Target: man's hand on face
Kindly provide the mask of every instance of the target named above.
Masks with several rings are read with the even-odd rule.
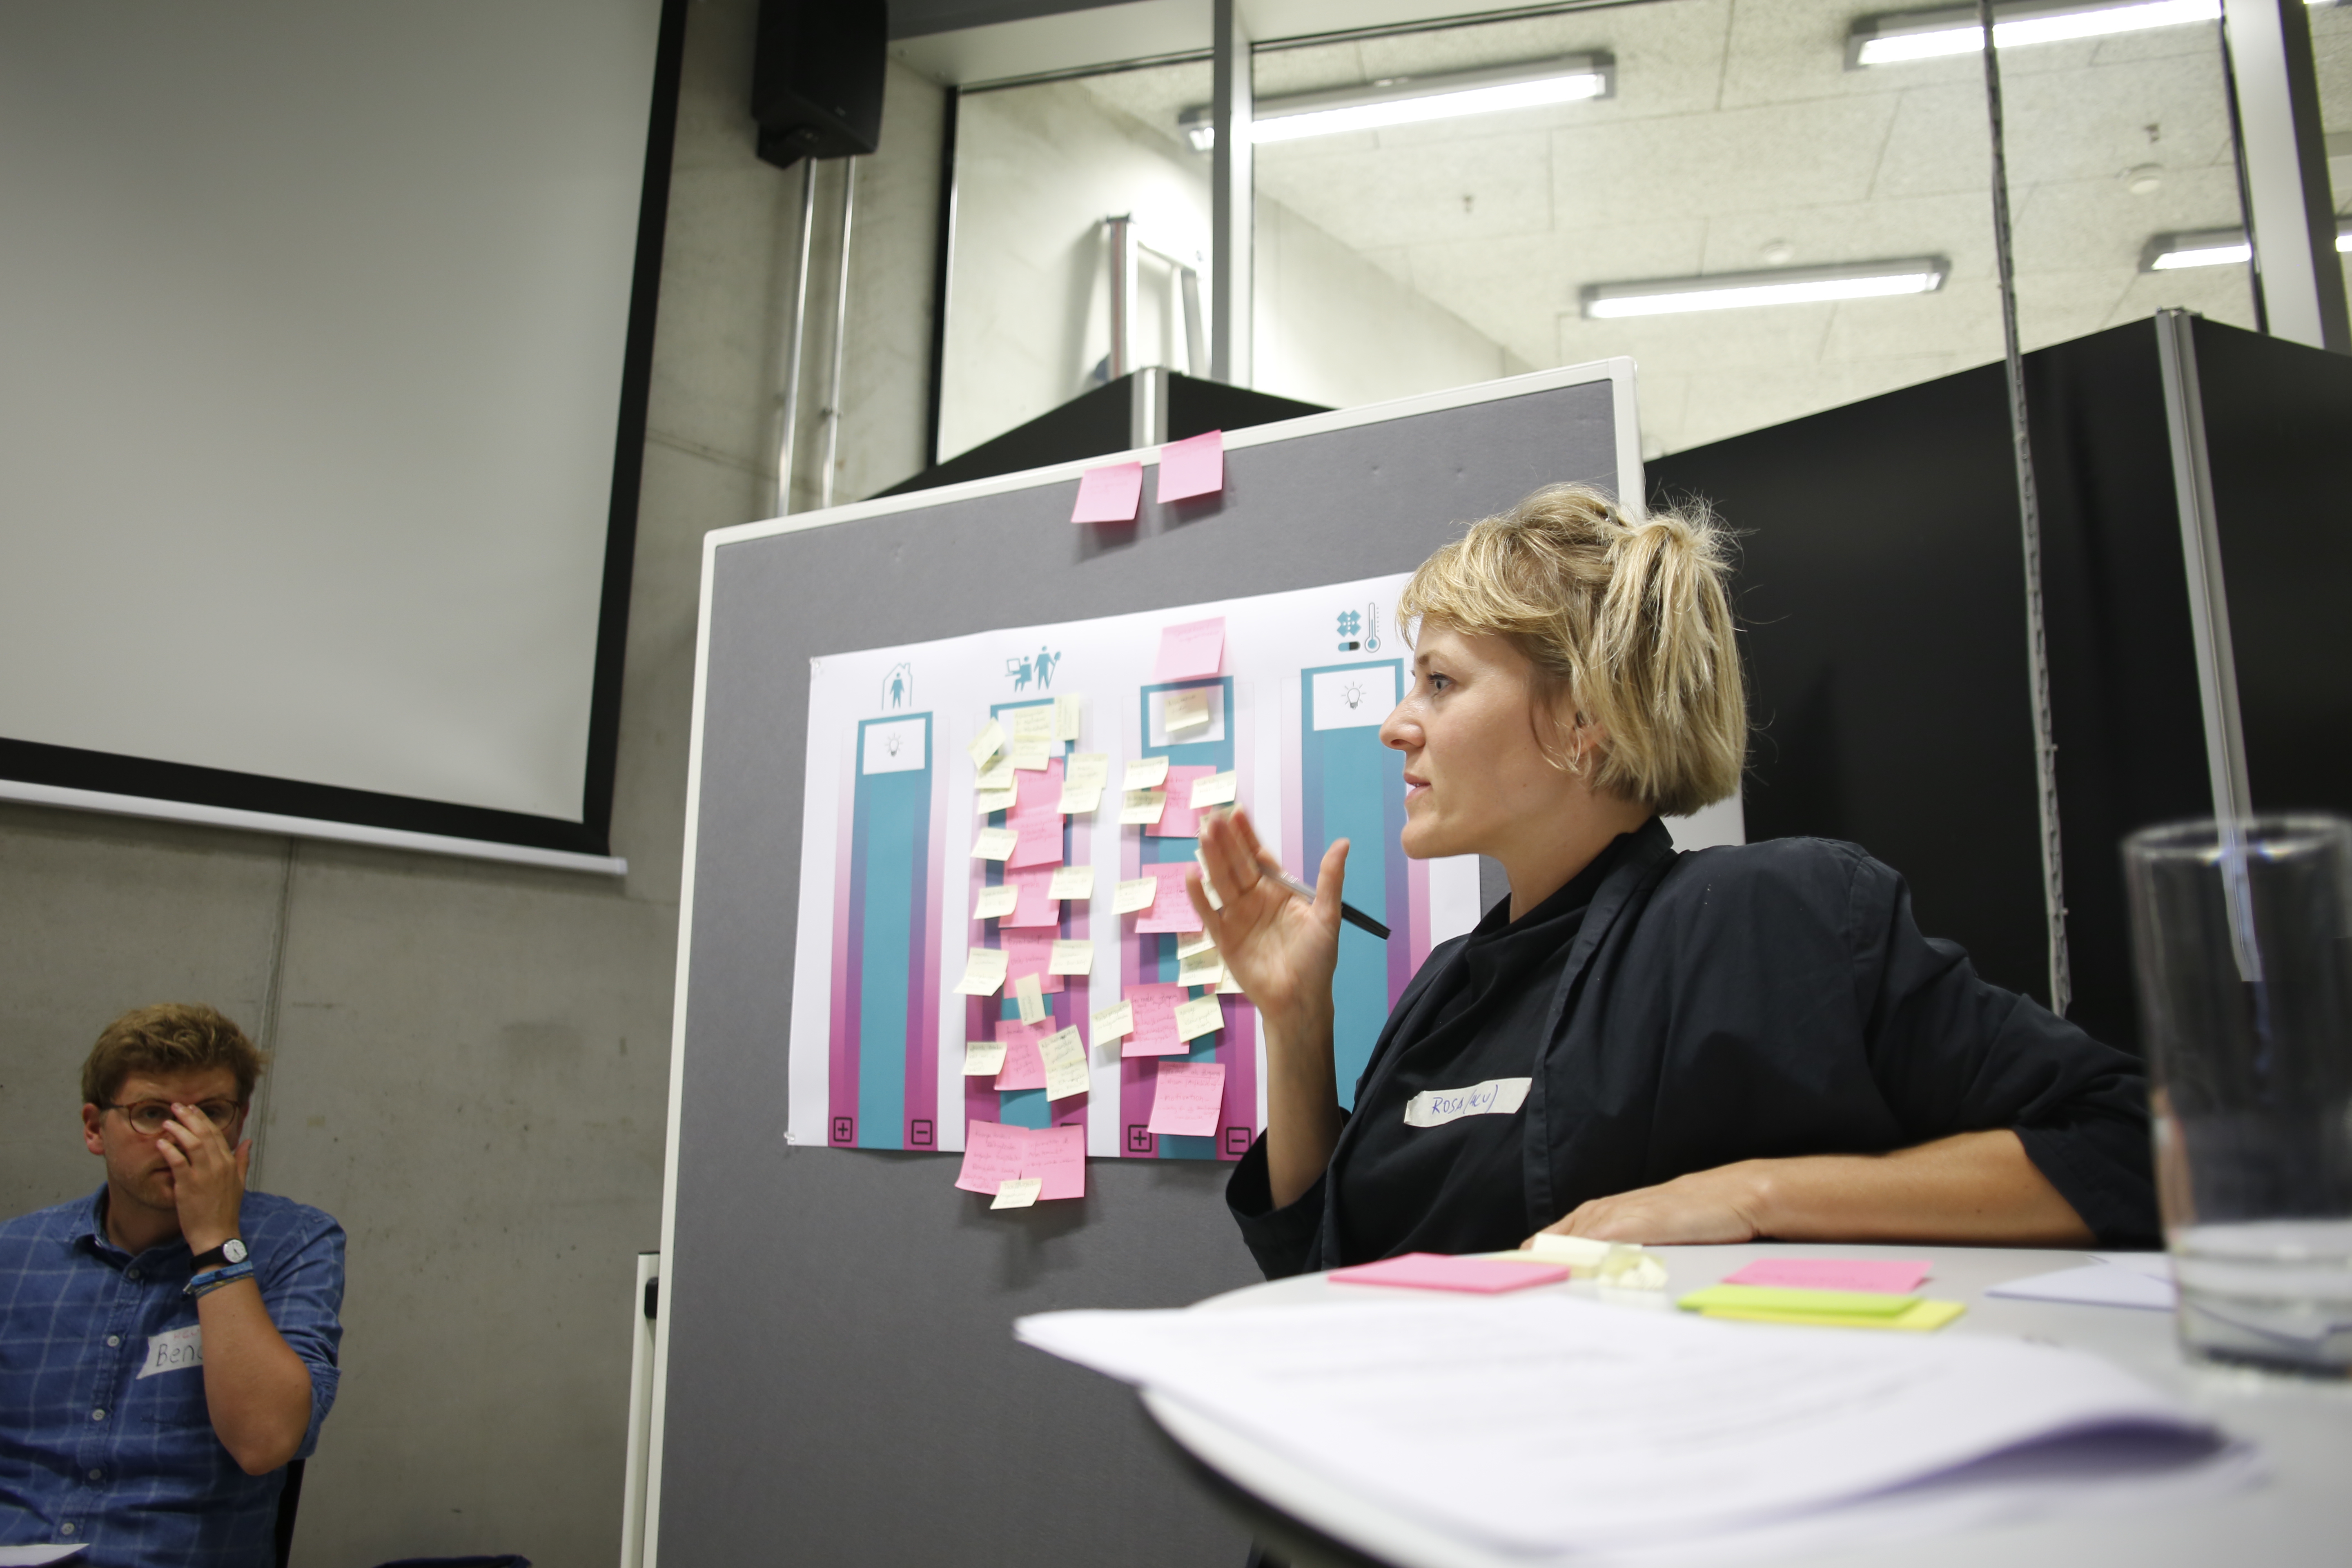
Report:
[[[243,1141],[232,1151],[224,1133],[197,1105],[174,1103],[171,1107],[173,1120],[164,1124],[157,1142],[173,1174],[174,1198],[184,1237],[193,1253],[204,1254],[238,1234],[242,1194],[253,1149],[249,1139]]]

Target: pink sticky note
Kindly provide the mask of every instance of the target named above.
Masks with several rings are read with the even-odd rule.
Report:
[[[1036,1025],[1023,1025],[1016,1020],[1001,1020],[996,1024],[994,1038],[1006,1046],[1005,1059],[992,1087],[1001,1091],[1044,1089],[1047,1083],[1038,1043],[1057,1027],[1051,1016]]]
[[[1152,868],[1157,879],[1154,904],[1137,915],[1137,933],[1173,932],[1187,933],[1202,931],[1202,922],[1191,902],[1185,885],[1185,866],[1181,863],[1162,863]]]
[[[1222,430],[1212,431],[1161,447],[1156,499],[1160,503],[1220,492],[1223,480]]]
[[[1189,805],[1194,780],[1213,774],[1220,770],[1209,765],[1171,765],[1167,775],[1165,805],[1159,824],[1146,826],[1144,833],[1155,837],[1197,837],[1199,834],[1199,813]]]
[[[994,1196],[1003,1181],[1020,1177],[1027,1129],[975,1120],[968,1122],[966,1150],[955,1187]]]
[[[1051,881],[1057,866],[1045,865],[1007,871],[1003,880],[1017,889],[1017,901],[1013,912],[1000,919],[1000,929],[1057,927],[1061,917],[1061,904],[1048,896]]]
[[[1724,1284],[1907,1295],[1916,1290],[1931,1270],[1927,1260],[1846,1259],[1780,1258],[1753,1261],[1723,1279]]]
[[[1155,1096],[1148,1128],[1152,1133],[1213,1137],[1220,1121],[1225,1069],[1223,1063],[1163,1061],[1157,1064]]]
[[[1188,1055],[1192,1045],[1179,1039],[1173,1009],[1189,996],[1189,990],[1179,984],[1128,984],[1121,994],[1131,1004],[1135,1029],[1122,1041],[1122,1057]]]
[[[1040,865],[1059,865],[1063,859],[1063,833],[1065,819],[1057,810],[1062,788],[1063,763],[1055,758],[1044,771],[1016,771],[1016,802],[1007,815],[1005,825],[1016,833],[1015,846],[1006,863],[1008,869]]]
[[[1130,522],[1137,518],[1142,489],[1142,465],[1139,460],[1096,467],[1084,471],[1071,519],[1072,523]]]
[[[1333,1282],[1484,1293],[1496,1293],[1568,1279],[1570,1271],[1563,1266],[1422,1253],[1413,1253],[1365,1265],[1334,1270],[1328,1276]]]
[[[1160,682],[1180,681],[1216,676],[1221,670],[1225,622],[1222,616],[1163,627],[1153,679]]]
[[[1028,1131],[1022,1152],[1022,1175],[1042,1179],[1041,1200],[1084,1197],[1085,1188],[1086,1131],[1083,1123]]]
[[[1007,952],[1007,973],[1002,994],[1008,999],[1013,995],[1015,984],[1024,974],[1034,973],[1039,976],[1041,991],[1048,994],[1063,991],[1065,977],[1048,973],[1054,931],[1049,931],[1039,933],[1007,932],[1001,935],[1000,943]]]

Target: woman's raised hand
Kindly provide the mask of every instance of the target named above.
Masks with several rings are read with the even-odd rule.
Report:
[[[1331,984],[1336,963],[1347,840],[1334,841],[1323,857],[1313,903],[1298,899],[1264,870],[1279,864],[1263,851],[1245,811],[1203,816],[1199,841],[1202,858],[1223,908],[1210,906],[1198,870],[1187,871],[1188,893],[1223,961],[1255,1008],[1278,1028],[1328,1016],[1332,1006]]]

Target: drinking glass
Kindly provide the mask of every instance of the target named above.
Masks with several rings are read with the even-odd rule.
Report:
[[[2179,1296],[2178,1325],[2185,1352],[2193,1359],[2341,1377],[2352,1370],[2352,822],[2315,815],[2175,824],[2134,834],[2124,846],[2137,987],[2150,1072],[2158,1191]]]

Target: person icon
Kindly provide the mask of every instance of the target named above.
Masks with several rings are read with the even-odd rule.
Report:
[[[1016,693],[1025,689],[1031,679],[1033,671],[1032,660],[1023,657],[1016,662],[1011,659],[1007,659],[1007,669],[1013,676]]]
[[[1038,683],[1042,690],[1050,686],[1053,668],[1059,661],[1060,656],[1042,647],[1035,660]]]

